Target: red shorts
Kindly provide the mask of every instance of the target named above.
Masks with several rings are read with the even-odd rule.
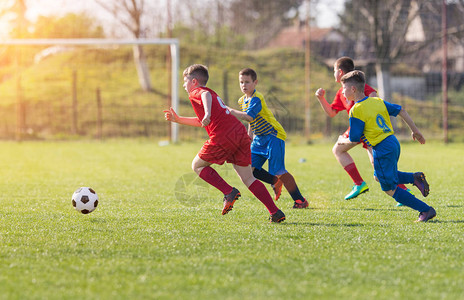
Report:
[[[211,139],[205,142],[197,155],[203,160],[215,164],[221,165],[225,162],[231,163],[240,166],[246,166],[251,165],[251,140],[245,129],[243,131],[236,133],[232,136],[230,135],[225,139],[224,139],[219,142],[212,141]]]
[[[344,137],[349,138],[349,136],[350,128],[349,128],[341,135]],[[357,144],[362,143],[363,147],[363,148],[367,149],[370,147],[364,142],[362,141]]]

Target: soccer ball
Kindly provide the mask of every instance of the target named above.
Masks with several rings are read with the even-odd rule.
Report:
[[[98,196],[95,191],[91,188],[87,187],[81,187],[74,192],[72,196],[72,204],[75,208],[78,211],[84,214],[87,214],[95,210],[98,204]]]

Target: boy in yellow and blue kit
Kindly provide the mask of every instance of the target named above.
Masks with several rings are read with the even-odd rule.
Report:
[[[412,131],[412,138],[419,141],[421,144],[425,144],[425,139],[407,112],[399,105],[393,104],[376,97],[369,97],[364,95],[365,77],[364,73],[360,71],[353,71],[344,75],[341,79],[344,95],[348,100],[355,101],[354,105],[351,109],[349,115],[350,126],[349,141],[353,143],[364,142],[373,149],[374,167],[374,177],[380,182],[382,190],[389,195],[393,197],[396,201],[419,211],[419,218],[416,222],[426,222],[436,216],[435,209],[420,200],[410,193],[400,188],[397,188],[398,184],[402,184],[412,183],[419,189],[425,198],[429,192],[429,186],[422,172],[410,173],[398,171],[398,162],[400,154],[400,145],[394,134],[393,128],[389,117],[400,115]]]
[[[286,132],[270,110],[267,105],[262,94],[255,89],[258,82],[256,73],[253,69],[245,68],[239,72],[239,81],[241,90],[244,94],[238,101],[241,111],[230,108],[231,113],[239,119],[249,122],[249,132],[250,136],[254,135],[251,146],[253,174],[256,178],[268,183],[277,185],[276,194],[276,201],[280,195],[279,186],[284,185],[294,201],[293,209],[308,208],[309,203],[301,194],[293,176],[286,170],[284,161]],[[269,173],[261,167],[268,159],[269,169]]]

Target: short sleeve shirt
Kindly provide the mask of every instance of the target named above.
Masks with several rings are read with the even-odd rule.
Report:
[[[337,92],[333,102],[331,104],[332,109],[336,110],[338,112],[343,111],[345,110],[348,114],[353,104],[354,106],[354,101],[348,101],[345,97],[342,92],[343,88],[340,88]],[[364,92],[365,96],[369,96],[372,92],[376,92],[376,90],[366,84]]]

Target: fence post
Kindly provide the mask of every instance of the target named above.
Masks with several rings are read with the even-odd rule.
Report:
[[[97,135],[98,139],[102,139],[103,134],[102,131],[102,127],[103,123],[102,118],[102,110],[101,91],[99,87],[98,87],[96,91],[97,109]]]
[[[442,3],[442,100],[443,104],[442,108],[443,120],[443,131],[444,143],[447,144],[448,142],[448,83],[447,78],[448,68],[447,61],[448,57],[447,48],[447,5],[445,0],[443,0]]]
[[[326,122],[325,135],[326,137],[330,137],[331,135],[332,129],[331,131],[332,125],[331,127],[332,123],[332,118],[328,116],[326,116]]]
[[[22,102],[22,98],[21,79],[21,75],[16,76],[16,123],[17,121],[16,128],[16,141],[20,142],[22,139],[23,130],[24,126],[24,106]]]
[[[72,134],[76,135],[78,132],[78,113],[77,106],[78,108],[77,97],[77,71],[73,69],[72,76]]]
[[[311,57],[311,53],[310,42],[311,38],[310,11],[311,7],[310,0],[306,0],[307,10],[306,21],[305,27],[306,31],[305,42],[305,64],[304,68],[305,72],[305,112],[304,133],[306,142],[310,142],[311,126],[311,122],[310,117],[311,113],[310,104],[310,96],[311,92],[310,87],[311,78],[310,73],[311,65],[310,61]]]
[[[230,105],[229,101],[228,88],[228,72],[229,71],[225,70],[223,72],[223,92],[222,96],[224,101],[225,101],[227,105]]]

